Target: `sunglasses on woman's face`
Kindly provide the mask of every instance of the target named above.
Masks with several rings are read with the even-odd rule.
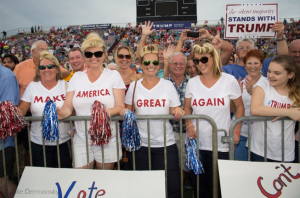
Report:
[[[150,65],[151,61],[147,60],[146,59],[143,63],[143,65],[148,66]],[[158,66],[159,65],[159,61],[158,60],[154,60],[153,62],[152,60],[152,64],[155,66]]]
[[[54,69],[56,66],[52,64],[48,64],[50,65],[41,65],[39,66],[39,70],[45,70],[46,68],[50,69]]]
[[[131,55],[128,55],[120,54],[116,56],[120,59],[126,58],[127,59],[131,59]]]
[[[208,62],[209,57],[204,57],[206,56],[202,57],[201,59],[193,59],[193,63],[196,65],[198,65],[200,62],[204,64]]]
[[[97,52],[92,53],[94,52],[84,52],[84,54],[86,58],[92,58],[93,54],[96,58],[98,58],[102,57],[103,53],[102,51],[95,51]]]

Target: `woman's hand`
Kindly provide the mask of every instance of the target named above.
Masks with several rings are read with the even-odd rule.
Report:
[[[240,139],[240,132],[236,130],[234,130],[234,145],[237,145],[239,143]]]
[[[204,28],[202,28],[198,30],[199,34],[199,39],[211,39],[211,34],[208,32],[209,31]]]
[[[244,80],[247,91],[251,96],[252,94],[254,84],[253,83],[253,79],[248,75],[247,75]]]
[[[292,108],[288,117],[289,117],[293,120],[296,121],[300,121],[300,108]]]
[[[212,38],[212,44],[218,51],[219,53],[222,47],[222,41],[220,37],[220,33],[218,29],[217,34],[217,35]]]
[[[57,109],[57,115],[59,120],[66,118],[67,116],[66,112],[63,111],[60,107],[56,107]]]
[[[120,111],[119,115],[123,117],[124,117],[126,110],[130,110],[126,108],[124,108]]]
[[[156,30],[154,29],[151,30],[151,29],[153,25],[153,21],[152,23],[149,19],[148,24],[146,20],[145,22],[145,25],[142,25],[142,22],[140,25],[142,28],[142,35],[146,35],[147,36],[151,34]]]
[[[177,119],[185,115],[185,111],[180,108],[181,107],[178,107],[172,111],[171,114],[175,115],[175,119]]]
[[[172,45],[169,45],[167,49],[164,50],[163,55],[164,59],[168,60],[172,53],[173,54],[174,53],[176,46]]]
[[[188,37],[187,36],[187,32],[191,31],[189,30],[183,30],[181,34],[180,39],[181,41],[185,41],[186,40],[190,38]]]
[[[195,128],[195,127],[192,123],[186,126],[186,133],[189,139],[190,138],[197,138],[197,134]]]

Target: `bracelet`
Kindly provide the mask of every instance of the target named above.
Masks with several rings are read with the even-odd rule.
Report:
[[[233,131],[238,134],[240,137],[241,135],[240,131],[236,130]]]
[[[193,125],[194,124],[189,124],[191,125],[186,126],[186,129]]]

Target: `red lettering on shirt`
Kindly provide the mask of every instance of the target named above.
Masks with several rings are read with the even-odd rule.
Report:
[[[160,101],[158,99],[155,104],[156,107],[159,107],[157,106],[161,107]]]
[[[150,99],[150,107],[154,107],[154,100],[152,99]]]
[[[53,100],[54,102],[58,101],[62,101],[58,98],[60,96],[53,96]]]
[[[140,99],[138,100],[137,101],[137,106],[140,107],[141,107],[143,103],[141,99]]]
[[[202,98],[197,101],[197,99],[194,99],[192,105],[193,106],[201,106],[199,107],[204,106],[225,106],[225,103],[224,98],[210,98],[206,99]]]
[[[144,101],[144,107],[149,107],[148,104],[149,101],[146,99]]]
[[[77,95],[76,94],[76,98],[81,98],[94,97],[103,96],[110,95],[110,94],[108,89],[100,89],[102,90],[97,90],[83,91],[79,91]]]
[[[52,100],[51,99],[48,95],[45,101],[46,103],[48,100]]]
[[[65,97],[63,93],[62,95],[52,96],[43,96],[45,97],[41,96],[35,96],[34,102],[32,103],[45,103],[53,98],[52,100],[55,102],[65,100]]]
[[[39,102],[43,103],[43,99],[42,96],[38,97],[39,96],[35,96],[35,98],[34,103]]]
[[[147,99],[141,100],[143,99],[138,99],[137,102],[137,107],[165,107],[165,105],[166,99]]]
[[[268,104],[270,107],[277,108],[282,108],[289,109],[291,105],[288,103],[277,102],[277,101],[272,100],[268,102]]]
[[[215,102],[214,105],[213,105],[211,100],[210,97],[207,101],[206,107],[207,106],[215,106]],[[214,99],[214,101],[215,101],[215,100]]]

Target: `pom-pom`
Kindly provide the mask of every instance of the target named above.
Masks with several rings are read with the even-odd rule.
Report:
[[[96,100],[92,106],[92,113],[90,125],[90,128],[88,132],[91,136],[91,140],[93,145],[96,145],[101,146],[104,144],[108,144],[111,137],[110,117],[107,111],[106,106],[106,105]]]
[[[187,139],[186,146],[186,154],[185,167],[187,171],[192,170],[196,176],[197,175],[204,173],[204,171],[202,163],[202,158],[199,151],[199,156],[201,160],[201,162],[197,157],[197,140],[195,139]]]
[[[48,100],[45,105],[42,117],[43,117],[41,125],[42,125],[42,131],[44,139],[51,142],[55,141],[59,139],[59,123],[57,113],[56,105],[52,100]]]
[[[16,135],[16,133],[20,132],[22,128],[28,125],[28,121],[26,121],[24,117],[19,113],[19,111],[12,102],[8,101],[3,101],[1,102],[0,103],[0,139],[4,139],[8,137],[8,136],[12,136]]]
[[[128,110],[125,110],[123,125],[122,138],[122,144],[126,149],[128,151],[136,151],[140,149],[141,147],[141,140],[138,128],[136,121],[135,115],[132,111]]]

